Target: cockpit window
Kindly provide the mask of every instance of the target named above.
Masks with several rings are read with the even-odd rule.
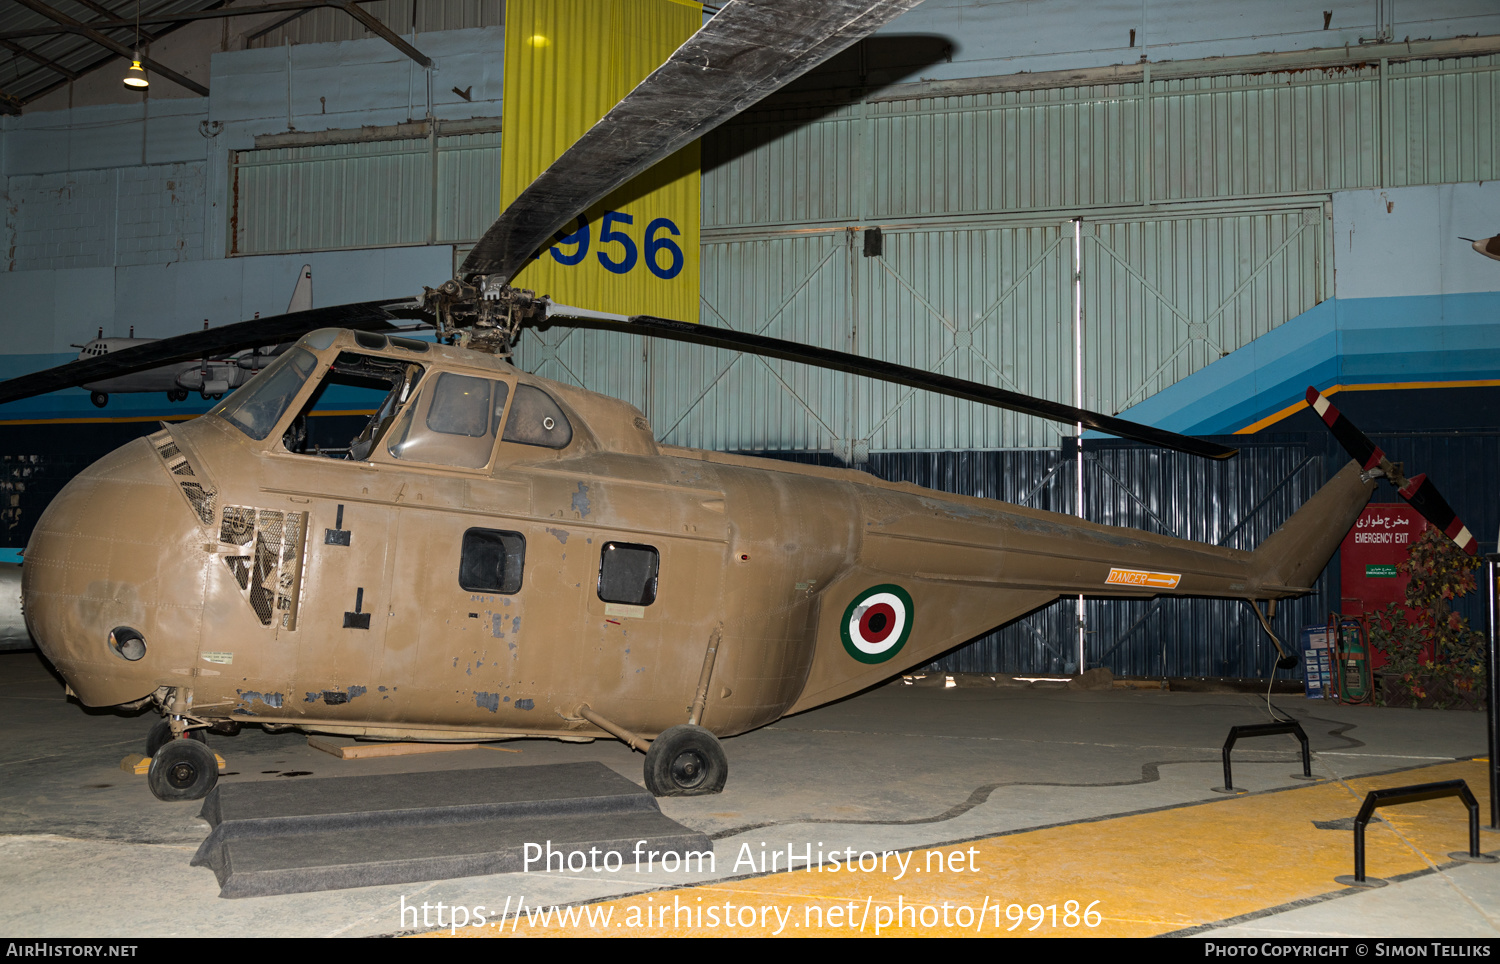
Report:
[[[292,348],[278,357],[248,384],[225,399],[208,414],[223,417],[253,439],[262,440],[268,436],[317,365],[316,356],[302,348]]]
[[[350,352],[341,352],[283,435],[282,444],[288,451],[299,454],[365,461],[376,448],[397,416],[401,404],[411,397],[423,373],[422,365]]]
[[[317,351],[327,350],[340,333],[340,329],[332,328],[325,328],[313,331],[303,336],[300,343]]]
[[[404,412],[391,434],[387,450],[395,459],[466,468],[481,468],[489,462],[498,428],[505,411],[509,388],[506,382],[445,372]]]
[[[492,384],[489,380],[452,373],[442,373],[439,377],[426,418],[427,427],[439,433],[477,438],[490,436],[493,419],[490,398]],[[503,383],[497,383],[501,396],[498,407],[502,412],[506,387]]]
[[[559,406],[549,395],[534,386],[521,384],[517,388],[512,410],[503,435],[504,441],[561,449],[570,443],[572,436],[571,425]]]

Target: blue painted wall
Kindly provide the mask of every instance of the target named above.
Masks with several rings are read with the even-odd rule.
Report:
[[[1500,263],[1477,255],[1461,237],[1485,237],[1500,229],[1500,182],[1334,193],[1335,296],[1267,334],[1122,413],[1125,417],[1189,434],[1227,434],[1261,426],[1303,398],[1306,388],[1397,386],[1421,387],[1479,381],[1500,383]]]

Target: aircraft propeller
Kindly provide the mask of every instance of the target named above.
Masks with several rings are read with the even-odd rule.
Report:
[[[1351,422],[1323,395],[1310,386],[1306,394],[1307,402],[1325,423],[1344,449],[1358,462],[1368,475],[1385,477],[1397,490],[1399,495],[1429,522],[1470,555],[1477,554],[1477,542],[1436,487],[1421,474],[1407,478],[1399,464],[1392,463],[1381,449]]]

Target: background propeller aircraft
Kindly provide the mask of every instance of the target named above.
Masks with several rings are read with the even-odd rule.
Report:
[[[453,279],[405,304],[362,303],[293,313],[133,347],[1,384],[0,401],[273,341],[301,339],[206,416],[129,443],[82,473],[48,506],[25,553],[25,612],[34,638],[85,705],[156,706],[165,717],[151,736],[150,786],[164,800],[202,797],[216,780],[216,763],[200,737],[253,724],[386,739],[618,738],[645,752],[645,784],[656,794],[707,794],[723,788],[728,763],[718,740],[861,690],[1064,594],[1201,595],[1272,601],[1306,592],[1372,493],[1369,458],[1348,466],[1255,552],[1228,549],[875,479],[866,474],[664,446],[638,411],[621,401],[529,375],[507,361],[524,326],[602,326],[790,359],[972,399],[1218,459],[1234,450],[1120,419],[882,361],[709,326],[567,308],[508,282],[571,218],[650,165],[916,4],[916,0],[831,0],[771,3],[734,0],[591,130],[501,214]],[[310,439],[306,415],[330,387],[365,396],[368,424],[346,439]],[[398,320],[430,318],[445,345],[390,334]]]
[[[242,385],[287,346],[283,344],[257,347],[228,356],[197,359],[188,363],[177,362],[146,370],[117,375],[82,384],[91,394],[91,401],[98,408],[106,407],[111,393],[164,392],[172,403],[186,400],[190,391],[199,393],[203,399],[216,399]],[[159,339],[137,339],[132,326],[129,338],[105,337],[101,328],[97,337],[86,344],[72,346],[80,349],[78,361],[87,361],[127,349],[154,343]],[[312,306],[311,265],[304,265],[300,271],[287,310],[288,314],[309,310]]]

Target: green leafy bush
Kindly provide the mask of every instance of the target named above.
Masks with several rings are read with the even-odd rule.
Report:
[[[1393,603],[1371,615],[1370,640],[1389,659],[1383,669],[1378,701],[1383,705],[1479,708],[1482,699],[1484,666],[1484,635],[1470,628],[1467,619],[1451,609],[1451,602],[1475,590],[1478,559],[1465,553],[1439,531],[1430,527],[1409,547],[1408,558],[1396,567],[1409,577],[1405,607]],[[1428,659],[1422,659],[1424,648],[1434,654]]]

